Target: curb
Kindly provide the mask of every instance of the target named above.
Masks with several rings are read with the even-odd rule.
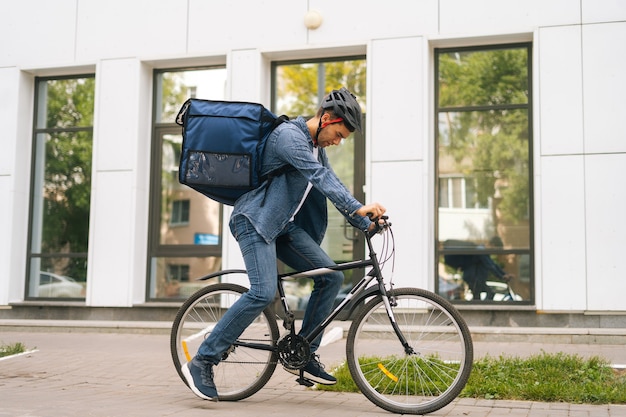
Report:
[[[626,328],[565,328],[543,327],[501,327],[469,326],[474,341],[495,342],[509,342],[571,344],[589,344],[626,345]],[[88,320],[43,320],[21,319],[0,319],[0,331],[58,332],[78,333],[82,332],[111,333],[160,334],[170,334],[172,322],[165,321],[110,321]],[[342,338],[340,330],[342,328],[344,337],[350,325],[351,321],[335,321],[329,327],[326,333],[335,338]]]

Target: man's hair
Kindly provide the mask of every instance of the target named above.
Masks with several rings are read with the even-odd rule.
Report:
[[[319,107],[319,108],[316,114],[316,117],[323,117],[321,116],[325,113],[328,113],[331,117],[331,119],[333,119],[337,117],[337,116],[333,110],[327,109],[322,108],[324,107]]]

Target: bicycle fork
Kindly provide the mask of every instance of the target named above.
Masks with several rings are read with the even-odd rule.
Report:
[[[393,329],[395,333],[403,347],[406,354],[411,355],[416,354],[415,350],[410,345],[404,336],[397,323],[395,317],[394,313],[392,308],[398,306],[394,296],[389,297],[381,279],[379,283],[381,294],[382,299],[389,319]]]

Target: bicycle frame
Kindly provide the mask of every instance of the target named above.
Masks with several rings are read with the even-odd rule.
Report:
[[[309,344],[324,331],[327,326],[353,301],[355,306],[362,300],[377,295],[381,295],[390,321],[399,340],[407,353],[412,353],[412,350],[396,323],[387,291],[377,255],[370,239],[381,230],[377,228],[375,231],[364,232],[369,253],[369,258],[360,260],[341,263],[333,266],[317,268],[309,270],[285,273],[277,275],[278,283],[278,290],[281,303],[285,316],[284,327],[294,334],[295,330],[293,324],[295,320],[295,316],[288,305],[283,283],[287,280],[294,280],[300,278],[308,278],[324,274],[333,271],[342,271],[369,267],[373,267],[350,291],[331,313],[307,335],[303,337]],[[277,350],[276,346],[237,341],[234,345],[270,351]],[[245,273],[245,270],[227,270],[205,276],[199,279],[204,280],[229,273]],[[369,284],[375,279],[379,282],[377,286],[369,288]]]

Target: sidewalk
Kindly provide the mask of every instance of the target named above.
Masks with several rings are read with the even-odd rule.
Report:
[[[362,416],[389,416],[393,415],[375,406],[360,394],[322,392],[296,385],[293,376],[278,368],[267,386],[247,400],[233,403],[224,402],[214,403],[200,400],[192,394],[180,380],[172,364],[169,349],[169,336],[163,332],[155,334],[79,331],[75,328],[45,327],[41,326],[37,332],[22,328],[6,331],[5,327],[0,336],[0,343],[21,342],[34,352],[0,361],[0,417],[92,417],[221,416],[298,416],[339,415],[343,417]],[[451,404],[429,416],[516,416],[539,417],[555,416],[626,417],[626,405],[599,406],[533,402],[457,399]],[[558,352],[575,353],[585,356],[601,355],[614,363],[626,364],[626,348],[622,345],[607,345],[486,342],[478,341],[475,345],[476,357],[501,354],[523,356],[544,352]],[[344,360],[345,340],[341,339],[321,347],[319,351],[323,362],[330,366]]]

